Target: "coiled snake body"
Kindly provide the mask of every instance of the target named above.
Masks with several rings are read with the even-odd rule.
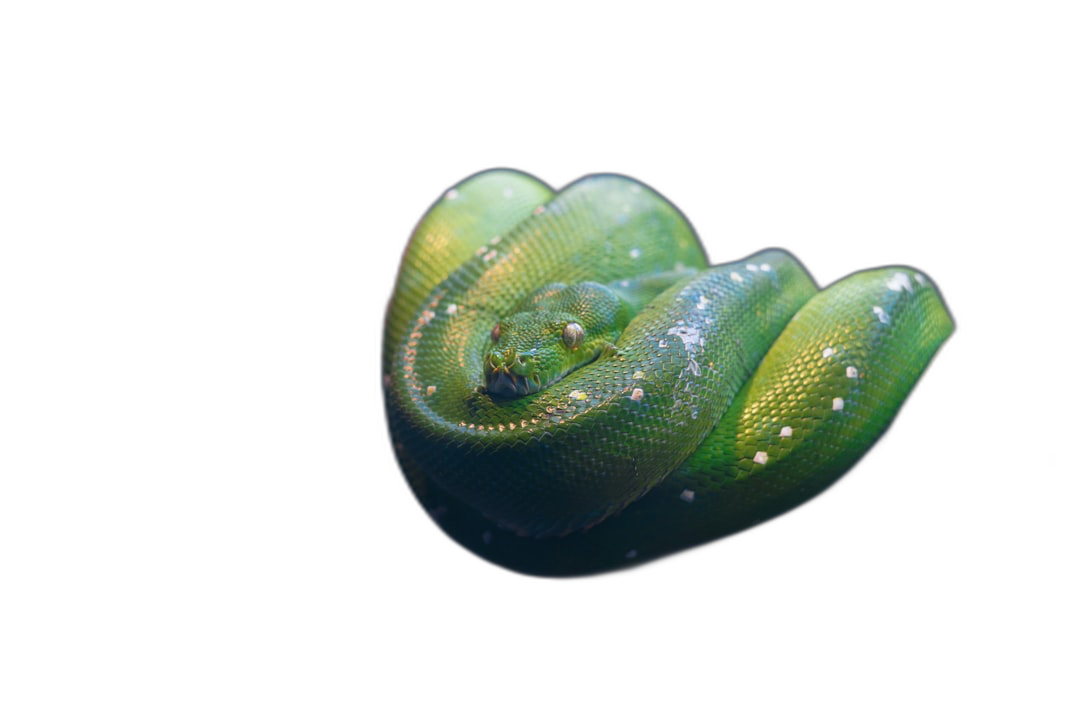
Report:
[[[710,268],[695,234],[680,212],[650,188],[623,176],[589,175],[555,194],[539,180],[515,171],[493,170],[470,177],[445,194],[422,219],[407,248],[387,315],[383,359],[387,416],[400,464],[421,503],[450,536],[481,556],[516,571],[545,575],[573,575],[621,568],[720,537],[774,517],[820,492],[846,471],[886,429],[907,394],[954,325],[930,279],[912,268],[892,267],[859,272],[820,292],[801,265],[783,250],[768,250],[737,262]]]

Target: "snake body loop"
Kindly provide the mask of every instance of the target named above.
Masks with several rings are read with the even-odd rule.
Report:
[[[405,254],[387,317],[383,361],[388,421],[400,463],[422,504],[452,537],[484,557],[515,570],[546,575],[578,574],[619,568],[734,532],[788,510],[836,480],[879,436],[953,325],[937,293],[925,275],[907,268],[886,268],[854,275],[822,292],[792,255],[772,249],[734,263],[709,268],[693,229],[673,206],[649,188],[629,178],[607,175],[585,177],[557,194],[527,174],[499,170],[471,177],[447,193],[421,221]],[[551,385],[533,373],[534,353],[500,344],[500,322],[511,328],[524,298],[580,283],[597,284],[572,304],[589,312],[589,297],[602,298],[602,288],[649,289],[648,300],[605,347]],[[545,333],[571,326],[565,347],[576,350],[586,334],[580,324],[559,316]]]

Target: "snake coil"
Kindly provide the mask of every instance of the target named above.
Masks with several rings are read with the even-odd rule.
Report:
[[[883,433],[914,384],[954,325],[933,283],[919,271],[901,266],[862,271],[821,291],[797,260],[783,250],[768,250],[734,263],[710,267],[696,235],[680,212],[656,192],[631,178],[609,175],[586,176],[557,193],[530,175],[495,169],[468,178],[446,193],[421,220],[406,250],[387,314],[383,353],[384,385],[389,426],[400,464],[420,502],[447,533],[480,556],[516,571],[545,575],[573,575],[621,568],[729,534],[779,515],[817,494],[842,475]],[[525,296],[551,283],[600,283],[616,287],[660,277],[672,283],[632,318],[610,351],[540,391],[508,398],[484,390],[484,358],[492,343],[492,328]]]

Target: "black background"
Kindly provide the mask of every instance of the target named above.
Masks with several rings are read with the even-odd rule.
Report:
[[[603,616],[610,608],[646,613],[638,604],[661,602],[661,616],[746,609],[764,601],[779,612],[806,613],[808,607],[851,607],[888,600],[891,607],[926,608],[954,596],[967,581],[976,548],[974,498],[982,481],[971,461],[994,436],[969,406],[979,380],[969,369],[983,343],[972,288],[985,280],[975,261],[991,207],[980,192],[986,161],[959,124],[918,124],[800,123],[797,129],[778,121],[734,136],[673,127],[646,138],[596,132],[567,142],[550,139],[489,139],[436,128],[390,145],[362,168],[361,209],[379,213],[376,226],[364,226],[356,286],[371,337],[390,296],[395,271],[411,230],[438,196],[472,174],[503,166],[535,175],[557,190],[586,174],[626,174],[662,193],[688,217],[713,262],[732,261],[774,245],[791,251],[823,287],[855,271],[900,263],[929,275],[940,288],[958,329],[885,438],[838,484],[798,510],[754,530],[635,571],[576,581],[537,581],[496,569],[462,551],[436,528],[411,497],[396,467],[379,420],[376,433],[366,431],[373,407],[381,407],[377,352],[361,351],[360,393],[363,416],[356,522],[355,570],[368,586],[403,603],[449,602],[462,610],[465,623],[486,623],[503,616]]]

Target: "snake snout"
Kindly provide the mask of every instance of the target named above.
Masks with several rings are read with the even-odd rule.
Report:
[[[487,365],[488,369],[496,371],[503,371],[510,367],[514,362],[516,358],[516,351],[512,348],[508,348],[501,350],[491,350],[487,359]]]
[[[487,363],[487,369],[494,371],[506,371],[521,374],[528,374],[530,366],[534,360],[534,355],[530,353],[519,353],[513,348],[507,348],[502,350],[493,350],[488,354]]]
[[[518,396],[532,393],[541,389],[538,378],[532,377],[534,356],[530,353],[519,353],[511,347],[503,350],[492,350],[488,355],[484,371],[487,390],[490,394],[509,396]]]

